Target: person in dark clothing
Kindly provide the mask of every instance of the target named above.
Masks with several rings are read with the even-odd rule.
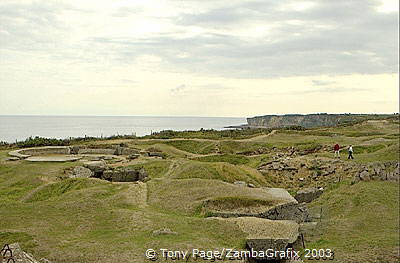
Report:
[[[351,144],[348,149],[348,153],[349,153],[348,159],[354,159],[353,154],[353,148]]]

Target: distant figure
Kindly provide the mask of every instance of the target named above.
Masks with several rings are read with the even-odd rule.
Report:
[[[339,144],[335,144],[334,147],[334,157],[336,157],[340,158],[340,148]]]
[[[353,148],[351,144],[348,149],[348,153],[349,153],[348,159],[354,159],[353,154]]]

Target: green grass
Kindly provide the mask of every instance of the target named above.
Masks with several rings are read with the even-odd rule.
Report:
[[[53,198],[60,198],[64,194],[71,191],[84,189],[88,188],[106,184],[108,182],[94,179],[72,178],[74,179],[66,179],[59,182],[54,183],[47,185],[38,191],[37,191],[25,201],[29,202],[42,201],[47,200]]]
[[[177,141],[172,141],[164,142],[165,144],[170,145],[180,150],[196,154],[207,154],[214,153],[216,148],[215,143],[206,141],[202,141],[184,140],[175,140]]]
[[[131,165],[130,167],[138,169],[143,168],[145,169],[150,178],[156,178],[163,177],[166,173],[168,170],[171,163],[171,161],[165,160],[154,160],[156,161],[151,161],[141,164]]]
[[[371,145],[363,146],[365,145],[355,146],[353,148],[355,153],[356,152],[361,154],[366,153],[372,153],[382,149],[386,147],[387,146],[379,144],[377,145]]]
[[[323,207],[323,220],[319,227],[320,235],[315,237],[313,241],[308,246],[318,248],[330,248],[334,249],[338,260],[342,262],[350,262],[350,256],[359,257],[359,261],[355,262],[374,262],[372,259],[375,253],[379,251],[384,253],[393,251],[394,248],[399,246],[399,184],[391,182],[363,182],[352,185],[342,183],[336,187],[332,188],[321,196],[311,207]]]
[[[246,141],[221,141],[219,144],[220,151],[223,153],[228,154],[233,154],[249,152],[258,151],[256,150],[269,151],[273,146],[273,145],[269,143],[258,142]]]
[[[198,161],[205,162],[224,162],[236,165],[241,164],[245,164],[249,163],[250,159],[244,156],[228,154],[223,154],[221,155],[212,155],[201,157],[200,157],[193,159]]]
[[[217,163],[208,162],[190,161],[186,161],[178,166],[171,175],[172,178],[177,179],[187,179],[191,178],[208,179],[219,180],[227,182],[232,183],[236,181],[243,181],[257,185],[266,185],[266,181],[264,177],[257,171],[248,167],[244,166],[234,165],[227,163],[223,163],[219,162]]]
[[[267,200],[245,197],[230,196],[228,197],[220,197],[213,199],[209,200],[207,203],[207,208],[210,209],[214,209],[218,210],[223,209],[235,209],[243,207],[249,208],[247,207],[269,206],[273,206],[277,203],[271,200]]]

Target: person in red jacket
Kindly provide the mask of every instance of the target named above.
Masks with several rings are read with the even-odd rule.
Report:
[[[340,148],[339,144],[335,144],[334,147],[334,157],[336,157],[340,158]]]

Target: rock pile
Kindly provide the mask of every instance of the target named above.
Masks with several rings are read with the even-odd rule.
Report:
[[[84,163],[84,166],[78,166],[65,170],[65,172],[69,178],[85,178],[94,177],[114,182],[127,182],[144,181],[148,176],[146,172],[143,168],[137,169],[126,167],[122,167],[114,168],[108,167],[106,162],[103,160],[98,161],[91,161]]]
[[[147,176],[147,174],[143,168],[139,170],[134,169],[130,168],[119,168],[117,169],[110,170],[105,170],[102,175],[101,178],[102,179],[114,182],[126,182],[143,181]]]
[[[391,161],[389,162],[378,162],[363,166],[360,167],[356,173],[353,179],[353,183],[356,183],[360,181],[380,180],[383,181],[399,181],[400,175],[400,163],[397,161]]]
[[[9,245],[5,245],[1,251],[0,256],[0,263],[9,263],[13,262],[18,263],[52,263],[48,260],[43,258],[39,260],[34,259],[34,257],[30,254],[22,250],[19,244],[18,243],[14,243]]]
[[[68,173],[68,177],[73,178],[87,178],[92,177],[94,176],[94,172],[88,168],[81,166],[77,166],[66,172]]]
[[[295,199],[300,203],[309,203],[316,199],[317,198],[323,193],[323,189],[321,188],[306,188],[297,192],[296,196],[295,194]]]

